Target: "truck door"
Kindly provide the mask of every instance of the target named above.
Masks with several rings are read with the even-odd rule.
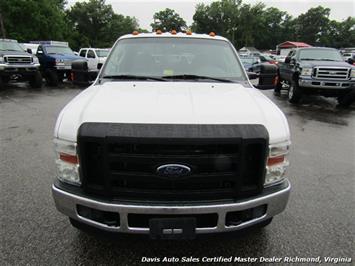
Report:
[[[87,53],[88,65],[89,70],[97,70],[97,58],[94,51],[91,49],[89,49]]]
[[[284,77],[281,78],[288,80],[286,81],[291,81],[294,72],[295,64],[295,55],[296,51],[295,50],[291,50],[293,51],[290,51],[285,60],[285,63],[283,64],[284,70]]]

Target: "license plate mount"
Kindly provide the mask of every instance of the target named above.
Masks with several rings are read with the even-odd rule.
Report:
[[[190,217],[182,217],[180,218],[153,218],[149,220],[150,233],[150,237],[153,239],[195,239],[196,223],[196,218]]]

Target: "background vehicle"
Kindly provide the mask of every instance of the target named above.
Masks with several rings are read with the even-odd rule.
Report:
[[[98,71],[104,63],[106,60],[109,53],[110,49],[90,48],[81,48],[79,52],[79,55],[82,57],[87,59],[88,63],[88,67],[89,71]]]
[[[260,59],[256,57],[242,56],[240,56],[240,59],[244,67],[247,72],[254,72],[253,69],[257,70],[258,66],[260,69]],[[253,68],[254,66],[254,69]]]
[[[277,61],[266,54],[261,54],[257,56],[240,56],[240,58],[246,70],[252,72],[260,73],[262,63],[263,64],[272,64],[277,65],[278,63],[278,61]]]
[[[23,47],[20,46],[16,40],[4,39],[0,39],[0,89],[3,85],[11,80],[20,81],[29,81],[30,86],[33,88],[40,88],[42,85],[42,77],[39,68],[40,65],[37,57],[25,51]]]
[[[66,78],[70,78],[71,70],[71,66],[72,62],[76,60],[81,59],[81,57],[75,55],[73,51],[69,48],[68,43],[64,42],[52,41],[32,41],[31,43],[39,45],[36,54],[39,59],[41,71],[47,82],[51,86],[56,86]]]
[[[283,82],[288,85],[288,98],[291,103],[298,103],[303,95],[308,94],[317,94],[329,97],[337,97],[339,104],[343,104],[347,95],[354,89],[355,77],[355,68],[343,61],[343,59],[339,51],[333,48],[315,47],[310,48],[299,48],[291,51],[285,60],[285,63],[279,63],[279,84],[276,93],[280,92]]]
[[[131,34],[120,37],[113,48],[95,83],[79,95],[64,108],[58,118],[55,130],[55,146],[58,170],[58,178],[51,189],[58,210],[68,216],[73,225],[80,228],[84,225],[111,232],[141,233],[150,234],[152,238],[178,239],[194,237],[196,233],[228,232],[255,225],[265,225],[271,222],[272,217],[283,211],[286,206],[291,187],[284,175],[288,162],[286,156],[289,150],[290,136],[287,120],[281,111],[267,97],[252,86],[232,44],[226,39],[220,36],[200,34],[169,33]],[[274,88],[277,69],[273,64],[262,65],[258,88]]]

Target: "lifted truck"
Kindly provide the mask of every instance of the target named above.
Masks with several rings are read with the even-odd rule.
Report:
[[[309,48],[300,48],[290,51],[284,62],[279,64],[279,82],[275,91],[278,95],[283,87],[283,83],[287,84],[289,102],[294,103],[298,103],[301,99],[303,95],[310,94],[317,94],[328,97],[337,97],[339,104],[344,106],[352,103],[348,99],[355,88],[355,67],[345,62],[338,50],[332,48],[316,47]]]
[[[74,98],[60,113],[55,128],[54,139],[56,155],[57,176],[52,187],[52,192],[57,209],[69,217],[74,226],[84,229],[88,227],[110,232],[148,234],[153,238],[174,239],[189,239],[200,233],[228,232],[256,225],[268,225],[273,217],[285,209],[290,191],[290,182],[284,177],[288,163],[287,156],[290,144],[290,134],[287,120],[279,108],[251,84],[234,47],[227,39],[213,34],[158,33],[140,34],[136,32],[118,39],[94,84]],[[274,89],[277,72],[276,66],[268,64],[261,68],[258,89]],[[257,75],[251,72],[249,77]]]
[[[21,81],[29,81],[30,86],[33,88],[41,88],[42,84],[42,77],[39,68],[40,65],[37,57],[27,52],[20,46],[16,40],[4,39],[0,39],[0,90],[4,85],[4,83],[8,83],[10,80]]]
[[[49,41],[31,41],[32,44],[39,44],[37,51],[37,56],[39,59],[40,65],[40,69],[44,76],[48,85],[52,86],[56,86],[66,78],[71,78],[71,66],[73,61],[82,59],[76,55],[69,47],[67,42]]]

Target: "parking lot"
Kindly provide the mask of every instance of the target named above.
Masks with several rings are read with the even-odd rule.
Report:
[[[31,90],[21,85],[10,84],[6,89],[0,92],[0,123],[1,233],[0,265],[133,265],[141,263],[143,257],[187,257],[192,256],[197,258],[218,256],[265,257],[322,257],[352,257],[354,250],[354,214],[355,108],[354,103],[348,110],[335,109],[336,100],[319,97],[309,97],[300,106],[293,106],[288,103],[285,94],[280,98],[273,96],[271,91],[264,92],[286,113],[291,129],[292,143],[288,176],[292,184],[292,193],[286,211],[276,217],[270,225],[264,229],[254,230],[238,233],[208,236],[202,236],[193,241],[152,241],[148,237],[134,236],[121,236],[111,239],[87,235],[70,226],[68,219],[56,211],[50,190],[55,172],[52,138],[55,120],[61,108],[82,90],[65,83],[57,88],[44,87],[40,90]]]

